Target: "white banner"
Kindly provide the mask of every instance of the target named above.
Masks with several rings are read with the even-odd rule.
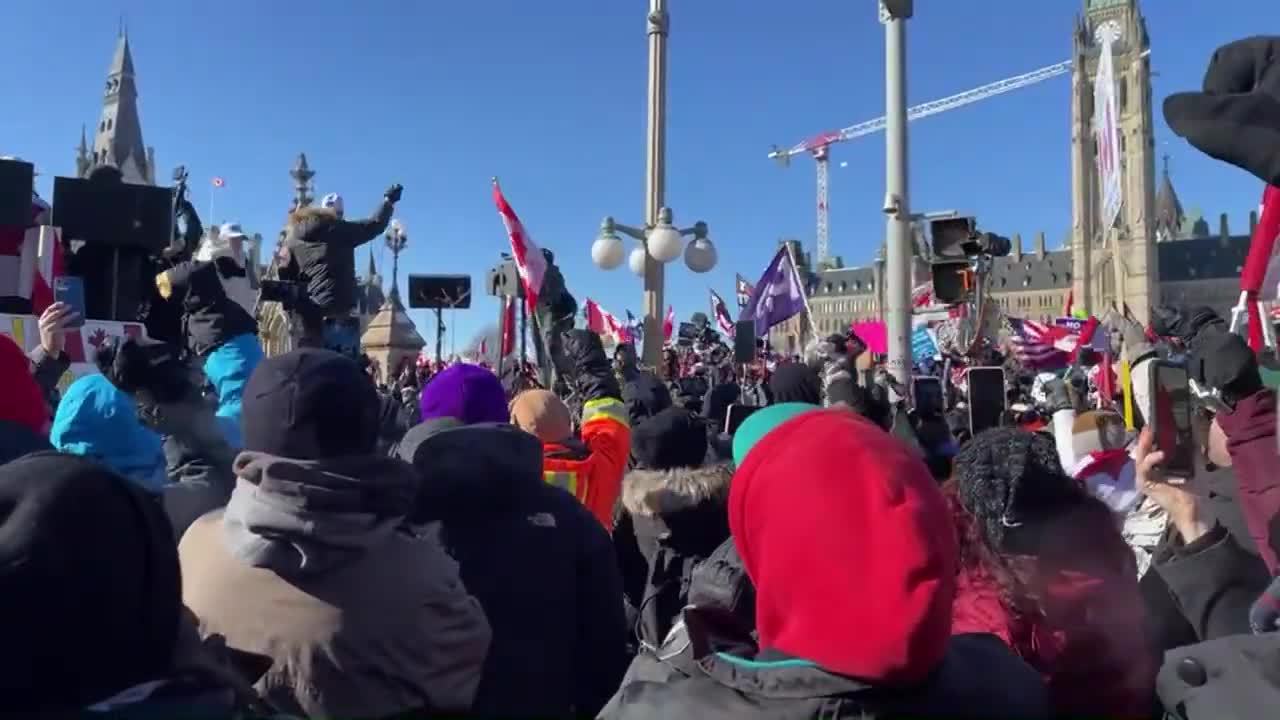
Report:
[[[1093,123],[1097,151],[1096,158],[1102,231],[1106,232],[1113,226],[1120,213],[1123,197],[1122,174],[1119,141],[1118,116],[1112,55],[1112,38],[1104,36],[1101,40],[1100,60],[1094,87],[1094,114]]]

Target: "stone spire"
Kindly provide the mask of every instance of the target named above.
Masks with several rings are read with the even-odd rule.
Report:
[[[370,248],[369,255],[369,260],[368,265],[367,278],[371,280],[374,278],[378,277],[373,251]]]
[[[1177,239],[1185,217],[1182,205],[1172,184],[1169,169],[1169,158],[1167,154],[1163,159],[1163,172],[1162,179],[1155,197],[1155,224],[1156,240],[1162,242]]]
[[[294,199],[293,203],[295,208],[308,207],[314,202],[314,191],[312,180],[316,174],[309,166],[305,153],[300,153],[290,171],[290,175],[294,182]]]
[[[127,33],[121,29],[107,77],[101,114],[89,158],[91,163],[89,170],[100,165],[113,165],[121,171],[125,182],[148,185],[155,179],[151,165],[154,155],[143,141],[137,102],[138,96],[134,63]]]
[[[86,129],[82,124],[80,141],[77,148],[76,167],[77,177],[82,178],[86,177],[92,164],[89,147],[87,142]]]

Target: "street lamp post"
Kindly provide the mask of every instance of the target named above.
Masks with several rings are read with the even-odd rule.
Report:
[[[597,266],[610,271],[622,264],[625,252],[618,233],[640,240],[641,246],[632,251],[628,259],[629,267],[644,280],[644,329],[642,359],[647,366],[658,367],[662,361],[664,300],[664,264],[675,260],[683,252],[686,265],[695,272],[707,272],[716,265],[716,250],[708,237],[706,223],[698,222],[693,227],[682,229],[674,227],[671,210],[664,206],[665,185],[666,47],[669,24],[666,0],[650,0],[647,27],[649,58],[647,98],[646,187],[644,228],[618,224],[611,218],[605,219],[599,236],[592,247],[592,257]],[[682,238],[691,234],[695,239],[685,248]]]
[[[650,8],[647,18],[647,33],[649,54],[647,116],[645,225],[653,228],[659,224],[661,210],[665,201],[665,175],[667,44],[669,21],[665,0],[650,0]],[[642,357],[645,364],[651,367],[660,367],[663,341],[662,326],[664,298],[664,267],[650,252],[646,258],[644,269],[644,328]]]
[[[645,279],[645,295],[647,303],[652,295],[652,286],[648,280],[656,274],[659,280],[658,305],[651,307],[646,304],[644,339],[645,363],[653,367],[660,366],[663,341],[661,306],[661,285],[665,264],[683,255],[686,266],[694,272],[705,273],[714,268],[717,261],[717,252],[709,237],[707,223],[700,221],[687,229],[674,226],[672,210],[664,207],[658,210],[656,224],[649,224],[644,227],[635,227],[618,223],[611,217],[606,217],[591,250],[593,262],[602,269],[611,270],[621,265],[625,259],[632,272]],[[639,240],[640,245],[627,254],[619,234]],[[691,235],[694,239],[686,246],[683,239]],[[650,362],[649,353],[656,354],[657,362]],[[648,317],[653,309],[653,318]]]
[[[883,208],[887,216],[886,240],[887,250],[886,326],[888,338],[887,370],[903,385],[908,383],[912,365],[911,330],[911,217],[908,190],[908,153],[906,87],[906,22],[913,14],[913,2],[909,0],[879,0],[880,21],[885,25],[886,153],[886,191]]]
[[[391,251],[393,258],[393,273],[390,297],[397,301],[399,300],[398,287],[398,255],[406,248],[408,241],[408,236],[401,222],[397,219],[392,221],[389,228],[385,235],[386,246]]]

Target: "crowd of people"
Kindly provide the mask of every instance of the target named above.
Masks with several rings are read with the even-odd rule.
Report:
[[[490,368],[463,362],[415,368],[382,388],[355,358],[315,346],[268,358],[239,331],[204,348],[201,381],[172,372],[127,340],[59,395],[54,386],[69,364],[63,345],[73,312],[55,303],[40,318],[40,346],[30,354],[0,337],[0,497],[1,595],[13,620],[3,674],[4,708],[25,713],[83,712],[152,717],[763,717],[1261,717],[1276,699],[1280,591],[1269,587],[1280,547],[1275,400],[1248,345],[1211,312],[1160,309],[1154,335],[1130,319],[1111,327],[1116,351],[1131,365],[1138,415],[1153,411],[1145,363],[1179,357],[1216,400],[1197,407],[1195,474],[1168,478],[1150,432],[1134,433],[1110,401],[1068,372],[1035,389],[1013,372],[1008,388],[1019,409],[996,428],[970,433],[962,384],[949,389],[946,413],[924,413],[899,397],[892,380],[856,372],[868,359],[854,336],[824,338],[803,357],[760,364],[753,380],[712,367],[645,368],[627,344],[609,358],[596,334],[576,329],[562,338],[575,404],[544,388],[507,384]],[[726,426],[729,407],[758,407],[737,427]]]
[[[608,357],[598,334],[577,328],[554,338],[557,383],[541,388],[528,362],[505,362],[506,372],[463,361],[402,370],[379,386],[351,343],[353,248],[382,232],[403,189],[392,184],[372,219],[346,220],[339,196],[291,213],[275,278],[258,297],[283,303],[301,329],[302,348],[265,358],[257,338],[238,227],[224,227],[219,244],[195,251],[201,228],[190,202],[177,203],[187,226],[156,265],[155,287],[131,288],[153,340],[120,337],[96,350],[97,369],[58,389],[71,364],[66,337],[77,310],[58,302],[39,309],[39,345],[29,352],[0,335],[0,681],[0,711],[24,717],[221,718],[907,718],[1097,718],[1194,720],[1268,717],[1280,703],[1280,467],[1276,399],[1253,348],[1210,309],[1154,307],[1149,327],[1117,314],[1108,320],[1106,356],[1122,359],[1133,382],[1119,387],[1081,351],[1068,372],[1036,376],[991,338],[969,364],[1004,367],[1006,410],[991,427],[972,424],[978,399],[952,365],[922,359],[917,374],[941,374],[942,401],[929,404],[884,372],[852,333],[815,340],[800,358],[762,357],[735,370],[725,347],[675,344],[659,368],[644,367],[627,344]],[[1274,155],[1234,142],[1259,135],[1222,131],[1232,118],[1280,120],[1272,37],[1233,43],[1216,53],[1202,92],[1171,97],[1165,119],[1196,146],[1280,188]],[[1152,379],[1164,365],[1186,372],[1180,408]],[[92,243],[73,256],[70,272],[95,266]],[[1165,422],[1172,411],[1186,418],[1188,443]]]

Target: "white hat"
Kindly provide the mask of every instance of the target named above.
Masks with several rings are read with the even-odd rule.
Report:
[[[247,240],[248,236],[243,232],[240,223],[227,223],[219,227],[218,238],[228,241],[234,239]]]
[[[333,209],[337,214],[342,215],[344,211],[343,199],[338,193],[329,193],[322,198],[321,203],[321,207],[326,208]]]

